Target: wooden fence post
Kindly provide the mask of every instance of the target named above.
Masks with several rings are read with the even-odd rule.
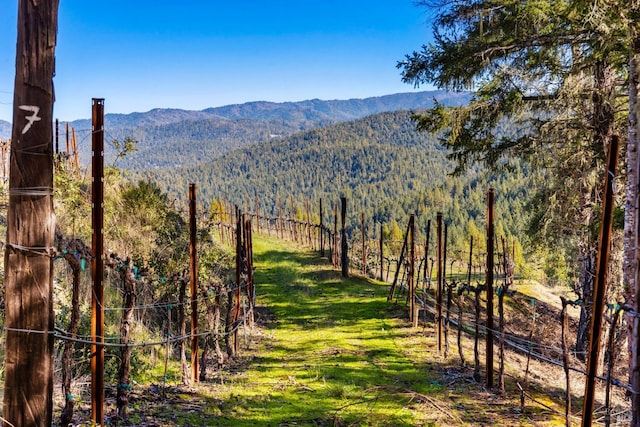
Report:
[[[53,302],[53,251],[55,227],[53,204],[53,82],[58,14],[58,1],[37,2],[22,0],[18,2],[18,15],[10,174],[9,207],[7,214],[7,239],[5,257],[5,284],[6,311],[4,329],[6,334],[5,385],[3,421],[3,425],[28,426],[50,426],[52,421],[53,359],[53,337],[54,325]]]

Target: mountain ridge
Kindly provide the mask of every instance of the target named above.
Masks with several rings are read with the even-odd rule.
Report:
[[[9,139],[11,135],[12,126],[11,123],[3,120],[0,120],[0,139]]]
[[[140,169],[187,166],[210,161],[233,149],[249,146],[310,129],[353,120],[382,112],[420,110],[434,106],[434,100],[446,105],[462,105],[468,101],[470,94],[439,91],[425,91],[395,94],[361,99],[323,101],[318,99],[277,103],[265,101],[258,101],[194,111],[175,109],[153,109],[146,113],[110,114],[105,115],[105,129],[107,142],[124,139],[130,137],[138,141],[138,151],[131,153],[117,165],[123,168]],[[84,131],[88,135],[92,124],[87,120],[71,122],[77,133]],[[81,161],[85,164],[89,162],[90,151],[87,143],[80,144]],[[104,153],[108,163],[116,157],[108,143]]]

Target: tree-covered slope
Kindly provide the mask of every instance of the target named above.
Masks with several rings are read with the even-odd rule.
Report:
[[[196,182],[199,196],[205,203],[224,197],[243,208],[248,199],[252,210],[256,196],[265,212],[276,212],[279,197],[288,213],[290,197],[299,207],[308,198],[315,206],[321,197],[325,202],[326,215],[341,196],[347,196],[350,224],[358,224],[360,212],[378,222],[389,224],[394,221],[405,222],[411,212],[419,214],[418,226],[423,231],[427,220],[435,217],[435,212],[442,211],[452,224],[452,237],[461,241],[468,228],[468,221],[475,221],[480,230],[484,225],[485,197],[488,185],[497,187],[497,200],[503,202],[498,212],[502,230],[508,230],[508,235],[519,235],[526,221],[523,207],[527,191],[526,185],[528,173],[518,163],[510,174],[490,174],[479,167],[471,169],[464,176],[450,177],[454,165],[446,158],[446,151],[431,134],[416,131],[410,112],[399,111],[373,115],[353,121],[310,130],[231,152],[209,163],[187,168],[173,168],[133,174],[132,179],[150,176],[175,198],[186,198],[188,182]]]
[[[188,166],[209,161],[231,150],[267,141],[275,137],[290,135],[300,131],[356,119],[375,113],[387,111],[421,109],[433,106],[435,100],[446,105],[460,105],[467,102],[469,95],[465,93],[452,93],[440,91],[397,94],[373,98],[329,101],[317,100],[278,103],[268,102],[254,102],[195,111],[172,109],[155,109],[145,113],[119,114],[106,114],[105,119],[105,129],[108,143],[114,139],[123,140],[129,136],[138,141],[139,150],[128,156],[118,166],[134,169],[145,169],[163,167]],[[91,125],[88,120],[80,120],[71,123],[81,137],[79,146],[82,163],[88,163],[90,154],[89,138]],[[113,150],[107,145],[106,156],[108,163],[114,158]]]
[[[5,139],[6,139],[10,138],[11,134],[11,123],[1,120],[0,121],[0,138]]]

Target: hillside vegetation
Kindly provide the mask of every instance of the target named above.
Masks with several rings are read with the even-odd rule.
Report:
[[[11,124],[8,122],[1,120],[0,121],[0,138],[4,139],[6,138],[10,138],[11,134]]]
[[[435,136],[417,130],[407,110],[372,115],[361,119],[310,130],[231,152],[209,163],[188,168],[168,169],[132,174],[131,179],[149,178],[155,180],[161,188],[177,199],[184,199],[189,182],[195,182],[199,189],[199,198],[209,205],[213,199],[221,200],[224,196],[243,209],[248,200],[251,211],[256,197],[265,213],[277,213],[277,199],[281,199],[288,213],[292,197],[296,206],[303,206],[306,198],[310,200],[317,215],[318,199],[325,200],[325,224],[332,218],[331,205],[344,195],[348,200],[349,229],[359,222],[360,213],[364,213],[367,220],[390,225],[396,221],[404,226],[410,213],[418,213],[418,229],[423,232],[428,219],[435,219],[436,212],[443,212],[450,225],[450,236],[459,247],[467,237],[483,227],[486,204],[486,191],[489,186],[496,187],[498,228],[499,235],[522,238],[527,219],[524,206],[528,192],[529,171],[519,163],[515,163],[508,174],[492,174],[476,166],[461,176],[450,176],[454,168]]]

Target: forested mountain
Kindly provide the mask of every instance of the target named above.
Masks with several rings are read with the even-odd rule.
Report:
[[[434,100],[445,105],[462,105],[470,99],[468,93],[453,93],[440,91],[412,92],[364,99],[336,100],[329,101],[317,100],[279,103],[257,102],[206,109],[202,111],[191,111],[172,109],[155,109],[145,113],[119,114],[106,114],[105,119],[106,143],[114,139],[123,140],[129,136],[138,141],[138,151],[128,156],[118,166],[134,169],[144,169],[162,167],[188,166],[212,160],[230,150],[263,142],[277,137],[289,135],[300,131],[359,118],[375,113],[388,111],[421,109],[433,106]],[[91,125],[89,120],[78,120],[70,124],[77,130],[82,163],[88,163],[90,152],[90,131]],[[107,163],[113,161],[113,150],[107,145],[106,150]]]
[[[6,139],[10,138],[11,134],[11,123],[1,120],[0,121],[0,138],[5,139]]]
[[[461,177],[448,176],[455,169],[435,136],[415,130],[415,124],[406,110],[372,115],[357,120],[314,129],[249,147],[232,151],[209,163],[192,167],[133,173],[132,178],[151,177],[174,198],[185,199],[188,182],[196,182],[200,200],[209,205],[214,197],[219,200],[225,197],[243,209],[248,200],[252,211],[256,196],[265,212],[276,212],[279,197],[287,213],[290,209],[290,197],[301,207],[308,198],[316,210],[320,197],[325,201],[325,216],[330,217],[331,204],[339,201],[340,196],[347,196],[350,224],[358,224],[361,212],[374,221],[389,224],[394,222],[405,223],[410,213],[418,213],[418,228],[423,231],[428,219],[435,219],[436,212],[442,211],[451,225],[452,239],[462,242],[469,228],[469,221],[476,222],[475,227],[480,230],[484,225],[485,197],[488,186],[495,186],[498,201],[497,216],[501,232],[510,236],[520,236],[526,221],[523,206],[525,202],[527,172],[518,163],[509,175],[491,175],[480,168],[473,168]]]

